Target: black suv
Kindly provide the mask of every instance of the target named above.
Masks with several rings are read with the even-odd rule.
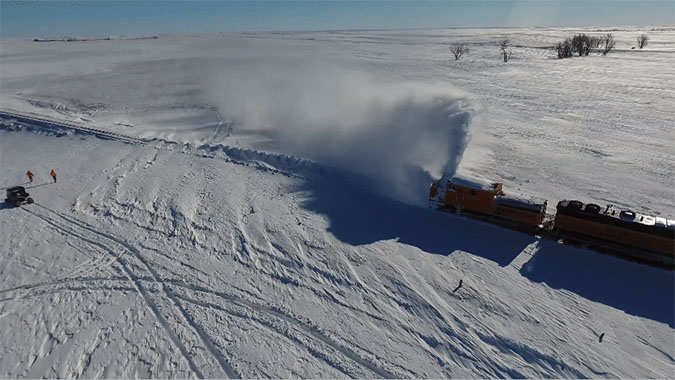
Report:
[[[18,207],[23,204],[29,204],[33,203],[33,200],[25,190],[25,188],[21,186],[17,186],[6,189],[6,196],[5,203],[13,204]]]

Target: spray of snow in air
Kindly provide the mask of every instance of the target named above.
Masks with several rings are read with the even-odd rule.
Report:
[[[452,175],[456,170],[469,138],[469,128],[474,112],[470,98],[448,85],[411,82],[395,82],[378,80],[361,70],[339,68],[334,65],[299,62],[292,64],[258,63],[234,70],[230,67],[219,72],[215,95],[222,113],[242,128],[267,137],[266,142],[259,147],[311,159],[332,166],[363,174],[383,193],[398,200],[419,204],[425,202],[430,181],[442,175]]]

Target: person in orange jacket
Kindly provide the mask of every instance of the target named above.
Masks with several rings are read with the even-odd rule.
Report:
[[[29,181],[31,184],[33,181],[34,174],[29,170],[26,173],[27,177],[28,175]]]
[[[52,177],[55,184],[57,180],[56,173],[56,172],[52,169],[50,173],[50,174]]]

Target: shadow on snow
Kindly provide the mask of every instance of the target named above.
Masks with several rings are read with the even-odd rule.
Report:
[[[311,198],[304,202],[303,207],[327,217],[329,222],[328,231],[341,241],[353,245],[363,245],[382,240],[394,239],[433,254],[449,255],[458,250],[488,259],[502,266],[507,265],[537,238],[501,227],[430,209],[394,201],[341,181],[320,180],[307,182],[304,189],[311,193]],[[552,241],[542,240],[538,252],[521,268],[521,274],[532,281],[546,284],[552,288],[569,290],[584,298],[610,306],[630,314],[666,323],[672,327],[675,325],[675,302],[672,272],[630,262],[622,259],[572,247],[564,246]]]
[[[643,317],[665,323],[675,328],[675,319],[674,274],[669,271],[586,250],[560,245],[552,241],[542,241],[538,251],[521,269],[521,275],[535,282],[545,283],[552,288],[569,290],[587,299],[619,309],[629,314]]]
[[[428,253],[449,255],[458,249],[493,261],[502,266],[508,265],[524,248],[536,239],[532,236],[508,230],[486,223],[480,222],[422,207],[410,205],[389,199],[338,181],[312,181],[305,184],[313,196],[302,205],[307,209],[326,216],[330,225],[328,231],[341,241],[353,245],[361,245],[373,243],[381,240],[396,239],[401,243],[414,246]]]
[[[0,210],[15,208],[18,207],[14,205],[14,204],[2,201],[4,202],[0,203]]]

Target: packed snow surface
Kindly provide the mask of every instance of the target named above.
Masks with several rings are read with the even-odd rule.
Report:
[[[613,31],[618,47],[608,55],[557,60],[551,45],[578,32],[608,33],[599,29],[495,29],[175,36],[141,39],[37,42],[20,39],[0,41],[0,151],[1,186],[24,185],[36,202],[16,209],[3,204],[0,213],[0,377],[310,377],[314,378],[375,377],[629,377],[672,378],[675,366],[673,273],[425,208],[429,184],[434,179],[456,173],[504,184],[504,192],[546,198],[549,204],[564,199],[613,204],[651,215],[673,217],[675,29],[626,28]],[[459,61],[451,60],[448,45],[466,41],[472,51]],[[498,40],[509,37],[514,59],[501,63]],[[638,35],[647,32],[651,39],[646,49],[631,49]],[[34,183],[25,183],[28,168],[37,175]],[[52,168],[59,174],[55,184],[48,174]]]
[[[451,182],[452,184],[474,189],[479,189],[481,190],[495,192],[496,184],[495,182],[490,182],[483,180],[475,178],[471,178],[459,175],[455,175],[446,182]]]

